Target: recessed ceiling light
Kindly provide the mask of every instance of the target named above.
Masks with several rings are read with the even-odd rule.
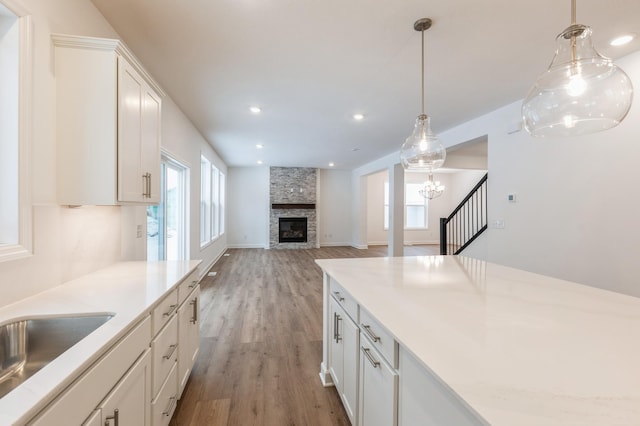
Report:
[[[256,148],[259,149],[261,149],[265,146],[261,144],[260,144],[256,144]]]
[[[258,164],[260,165],[264,163],[263,162],[262,160],[258,160],[257,163]]]
[[[332,162],[330,162],[329,165],[329,167],[334,167],[335,164]]]
[[[628,34],[621,36],[614,39],[610,42],[610,45],[615,46],[621,46],[626,44],[630,42],[634,39],[635,35],[633,34]]]
[[[353,119],[357,120],[359,121],[364,119],[364,115],[360,113],[358,113],[353,115]]]
[[[255,114],[259,114],[261,112],[261,108],[256,106],[252,106],[249,108],[251,112]]]

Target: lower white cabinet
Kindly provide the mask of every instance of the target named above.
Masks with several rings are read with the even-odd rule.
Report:
[[[177,373],[178,381],[178,397],[180,397],[185,387],[198,354],[200,336],[199,329],[200,323],[199,319],[200,311],[200,287],[198,284],[182,303],[178,310],[178,326],[179,330],[178,334],[179,338],[178,347],[178,369]]]
[[[398,376],[398,374],[388,363],[367,337],[362,337],[360,348],[359,412],[359,426],[393,426],[397,425]]]
[[[357,420],[358,396],[358,374],[359,354],[358,350],[359,340],[359,329],[355,322],[349,317],[339,303],[331,296],[330,313],[332,320],[332,334],[333,338],[330,344],[330,348],[331,356],[329,366],[329,371],[331,375],[335,386],[340,396],[348,416],[352,424],[356,424]]]
[[[120,341],[104,355],[34,419],[27,424],[38,426],[62,426],[82,424],[91,424],[95,421],[96,411],[99,412],[100,424],[105,426],[106,418],[114,413],[116,408],[120,411],[117,401],[123,399],[122,395],[129,395],[136,400],[135,407],[123,404],[122,411],[127,413],[127,417],[135,418],[136,422],[119,423],[119,425],[146,426],[150,425],[149,403],[151,396],[149,342],[151,335],[151,321],[147,315]],[[137,414],[131,414],[131,409],[137,410]],[[139,399],[144,391],[144,399]],[[106,423],[107,426],[111,426],[115,423]]]
[[[399,370],[400,374],[399,387],[399,424],[407,426],[418,424],[426,426],[472,426],[487,425],[475,413],[470,410],[462,400],[449,390],[408,351],[400,346],[399,357]]]
[[[103,401],[99,408],[102,414],[101,423],[105,426],[146,426],[150,425],[150,413],[148,401],[150,397],[150,383],[151,375],[150,350],[146,350],[144,354],[125,375],[116,386]]]
[[[168,425],[175,410],[178,398],[177,389],[177,365],[175,362],[166,380],[151,405],[152,419],[153,426],[164,426]]]

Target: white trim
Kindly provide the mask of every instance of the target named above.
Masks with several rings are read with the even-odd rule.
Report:
[[[364,244],[362,244],[360,245],[351,243],[350,246],[357,249],[368,249],[368,245]]]
[[[264,244],[230,244],[229,243],[228,248],[239,249],[245,248],[254,249],[252,248],[259,249],[263,249],[265,248]]]
[[[30,158],[31,154],[33,117],[33,32],[31,16],[26,14],[25,9],[13,1],[2,0],[2,4],[18,16],[19,44],[19,91],[18,170],[18,210],[18,244],[4,245],[0,247],[0,261],[14,260],[31,256],[33,252],[33,226],[32,203],[31,168]]]
[[[320,247],[350,247],[353,245],[349,242],[321,242],[320,245]]]
[[[161,87],[145,69],[129,49],[122,41],[115,39],[80,36],[60,34],[51,34],[51,38],[55,46],[77,48],[90,49],[108,51],[112,51],[126,59],[130,64],[147,82],[158,95],[162,98],[166,97],[166,94]]]
[[[226,252],[228,248],[224,248],[218,255],[218,256],[213,259],[206,267],[200,269],[199,281],[200,280],[201,280],[207,275],[209,271]]]

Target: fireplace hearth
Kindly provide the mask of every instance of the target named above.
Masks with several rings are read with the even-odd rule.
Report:
[[[307,243],[307,217],[279,217],[279,243]]]

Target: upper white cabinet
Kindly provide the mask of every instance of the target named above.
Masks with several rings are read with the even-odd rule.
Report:
[[[161,101],[164,93],[124,45],[118,40],[62,35],[52,35],[55,51],[55,74],[57,90],[57,134],[58,198],[59,204],[78,205],[152,204],[160,201],[160,171]]]

